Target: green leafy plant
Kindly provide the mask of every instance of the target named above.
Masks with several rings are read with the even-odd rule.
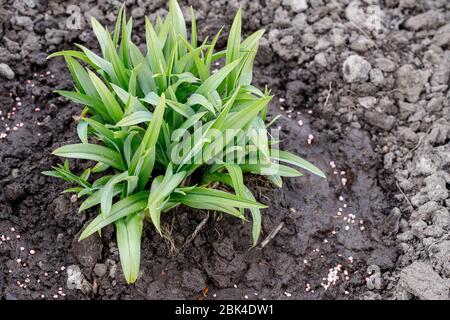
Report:
[[[182,204],[197,209],[220,211],[248,222],[246,208],[250,213],[252,224],[252,243],[256,246],[261,230],[261,210],[266,207],[258,202],[243,182],[243,173],[264,175],[277,186],[281,187],[281,177],[294,177],[302,175],[299,171],[280,162],[300,167],[322,177],[323,173],[315,166],[295,155],[275,148],[277,141],[270,136],[265,122],[268,105],[272,97],[267,89],[262,91],[251,84],[253,63],[263,31],[257,31],[241,41],[241,9],[237,12],[230,30],[226,50],[217,51],[216,46],[221,30],[209,41],[198,42],[195,15],[192,9],[191,31],[189,36],[180,7],[175,0],[170,0],[169,13],[165,19],[158,17],[154,26],[147,17],[145,21],[146,54],[131,41],[133,18],[127,19],[124,7],[120,11],[112,34],[96,20],[92,19],[93,29],[100,45],[100,55],[77,43],[78,51],[63,51],[52,54],[48,57],[64,56],[74,81],[75,91],[57,91],[61,95],[84,106],[77,127],[77,132],[81,143],[65,145],[55,150],[53,154],[61,157],[91,160],[97,163],[79,176],[72,173],[67,161],[43,174],[67,180],[77,186],[64,190],[85,198],[79,207],[79,212],[100,205],[100,213],[82,232],[80,240],[100,231],[105,226],[114,223],[122,268],[128,284],[136,281],[140,263],[140,244],[144,220],[149,219],[161,235],[161,215]],[[219,71],[213,68],[223,63]]]

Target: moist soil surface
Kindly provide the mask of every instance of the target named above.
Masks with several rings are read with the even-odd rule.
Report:
[[[137,283],[127,286],[122,275],[113,227],[109,227],[81,242],[76,242],[80,231],[97,214],[95,210],[77,213],[80,200],[60,192],[69,185],[40,174],[62,160],[51,155],[52,150],[64,144],[76,142],[76,118],[82,108],[53,93],[58,89],[71,90],[72,81],[62,58],[46,59],[47,54],[64,49],[74,49],[73,42],[99,49],[87,22],[92,15],[112,28],[120,1],[92,1],[0,0],[0,299],[417,299],[448,299],[450,283],[450,197],[450,108],[448,103],[450,67],[450,4],[446,1],[373,0],[359,1],[281,0],[241,1],[244,11],[244,35],[266,28],[255,66],[254,83],[262,87],[268,85],[276,96],[270,107],[270,118],[281,115],[275,125],[280,129],[281,147],[298,154],[321,168],[328,175],[326,180],[307,174],[297,178],[285,179],[282,189],[277,189],[261,178],[250,176],[246,178],[257,199],[269,206],[263,210],[263,231],[259,245],[251,250],[251,226],[226,215],[180,207],[162,217],[166,237],[159,236],[149,222],[144,229],[141,268]],[[189,22],[188,5],[196,9],[200,41],[216,32],[222,25],[229,26],[240,3],[236,1],[193,1],[180,1]],[[144,44],[143,15],[166,14],[166,1],[126,1],[128,11],[134,18],[136,44]],[[71,160],[71,169],[80,173],[89,163]],[[202,221],[207,222],[195,238],[189,237]]]

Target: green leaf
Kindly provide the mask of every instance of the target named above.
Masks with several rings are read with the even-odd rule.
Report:
[[[264,33],[264,30],[259,30],[251,35],[241,43],[241,53],[242,51],[246,52],[246,58],[240,72],[238,84],[242,85],[250,85],[252,81],[252,77],[253,63],[256,56],[259,44],[260,39]]]
[[[209,47],[205,57],[205,64],[208,69],[208,72],[210,75],[211,71],[211,63],[212,63],[214,59],[214,52],[215,46],[221,33],[223,29],[223,27],[222,27],[215,36],[212,41]],[[226,51],[223,51],[223,56],[225,55]]]
[[[175,36],[180,35],[185,39],[187,38],[187,34],[186,25],[181,9],[177,1],[175,0],[170,0],[169,3],[169,14],[171,18],[171,22],[172,22],[170,25]],[[187,51],[182,43],[179,42],[177,43],[178,51],[181,55],[185,53]]]
[[[140,123],[147,122],[151,121],[152,117],[152,113],[148,111],[137,111],[125,117],[120,121],[116,124],[116,127],[127,127],[133,125],[139,124]]]
[[[154,74],[160,74],[161,76],[156,78],[156,83],[158,84],[159,90],[163,91],[167,86],[165,71],[167,67],[164,57],[163,53],[159,44],[159,40],[153,27],[148,18],[149,17],[145,17],[145,22],[146,38],[149,62],[151,69]]]
[[[229,205],[233,207],[244,208],[265,208],[266,206],[254,201],[249,200],[226,192],[219,190],[207,188],[200,187],[196,187],[186,192],[186,196],[197,201],[202,202],[214,204],[225,204]],[[174,194],[171,198],[177,201],[181,202],[185,201],[182,195]]]
[[[231,27],[228,39],[226,57],[226,65],[228,65],[240,58],[240,46],[241,38],[242,16],[242,11],[240,7],[236,14]],[[237,70],[232,70],[227,76],[226,81],[228,93],[229,93],[234,89],[234,85],[236,81],[237,75]]]
[[[120,58],[123,62],[126,69],[132,69],[132,65],[129,48],[131,43],[132,30],[133,26],[133,21],[131,17],[127,23],[126,21],[126,17],[124,12],[124,18],[122,22],[122,39],[120,49]]]
[[[277,175],[285,177],[295,177],[302,176],[302,174],[296,170],[292,168],[276,163],[271,163],[267,165],[265,164],[244,164],[240,165],[241,169],[245,172],[249,172],[254,174],[267,175]]]
[[[245,188],[246,188],[244,184],[242,171],[240,167],[236,164],[225,164],[225,167],[229,173],[230,177],[231,177],[233,189],[234,189],[237,196],[242,197],[246,197],[245,194]],[[242,209],[240,211],[242,216],[244,213]]]
[[[152,148],[156,145],[160,131],[163,120],[166,103],[165,95],[162,94],[156,107],[153,114],[152,119],[145,133],[142,143],[144,145],[143,152]]]
[[[250,138],[253,143],[261,153],[264,161],[266,162],[270,161],[270,154],[268,141],[267,130],[265,126],[264,121],[259,117],[255,117],[252,123],[252,127],[249,131]]]
[[[111,210],[113,198],[113,194],[114,186],[122,182],[127,181],[133,181],[131,180],[137,181],[138,177],[134,176],[130,176],[126,170],[120,174],[117,174],[108,181],[101,190],[102,192],[100,201],[101,207],[101,211],[105,216],[109,215]]]
[[[289,152],[276,149],[272,149],[271,152],[271,158],[275,160],[276,161],[280,161],[288,163],[297,166],[306,170],[320,177],[325,178],[326,178],[325,174],[318,168],[309,162],[305,160],[300,157]]]
[[[138,213],[130,216],[125,219],[121,219],[116,221],[117,242],[119,250],[121,264],[124,276],[128,284],[133,283],[137,280],[140,264],[141,239],[143,226],[143,214]]]
[[[159,96],[154,92],[150,92],[142,99],[141,100],[155,106],[157,105],[159,100]]]
[[[178,129],[173,131],[171,138],[171,139],[176,145],[179,141],[179,140],[186,131],[188,129],[195,125],[207,112],[206,111],[204,112],[196,113],[195,115],[187,119]]]
[[[191,5],[190,9],[191,15],[191,46],[195,49],[197,46],[197,27],[195,13]]]
[[[154,163],[154,149],[159,136],[163,120],[166,102],[164,93],[162,94],[156,107],[153,114],[152,119],[146,131],[140,146],[139,148],[139,152],[136,152],[131,161],[130,166],[130,172],[131,174],[139,176],[138,188],[141,189],[145,186],[150,176],[153,169]],[[135,171],[137,167],[139,160],[143,159],[145,158],[143,165],[143,171],[139,172]],[[148,156],[143,157],[145,153]],[[153,151],[150,153],[151,149]]]
[[[127,89],[128,79],[125,68],[122,62],[119,58],[117,51],[110,34],[94,17],[91,17],[91,23],[95,34],[99,42],[101,49],[103,55],[105,59],[111,63],[113,71],[118,80],[118,84],[119,84]]]
[[[110,130],[105,126],[99,122],[91,118],[82,118],[94,131],[101,140],[111,143],[116,148],[119,153],[122,147],[122,142],[115,137],[114,132]]]
[[[251,213],[252,217],[252,239],[253,247],[256,246],[261,232],[261,213],[259,208],[250,208]],[[255,201],[257,201],[256,200],[250,190],[246,187],[245,186],[244,193],[244,197],[250,200]]]
[[[86,56],[96,69],[102,70],[111,78],[112,82],[117,84],[120,85],[120,81],[114,70],[114,68],[112,64],[108,61],[100,57],[82,45],[76,44],[76,46],[80,48],[84,53]]]
[[[53,151],[53,155],[69,158],[75,158],[96,161],[111,165],[113,167],[119,170],[125,170],[120,154],[106,147],[92,144],[68,144],[70,145],[63,146]]]
[[[88,142],[88,123],[82,120],[80,120],[77,125],[77,133],[79,138],[82,142],[87,144]]]
[[[110,165],[100,162],[99,162],[92,168],[92,172],[94,173],[98,173],[102,172],[106,170],[110,167]]]
[[[202,95],[201,95],[194,93],[189,98],[187,103],[189,106],[200,105],[210,112],[214,115],[216,114],[216,112],[212,103],[206,98]]]
[[[281,188],[283,182],[281,177],[277,175],[267,175],[267,179],[271,182],[276,186],[279,188]]]
[[[268,104],[272,97],[264,97],[257,100],[255,100],[249,103],[248,106],[237,112],[232,113],[225,121],[224,127],[228,129],[242,129],[255,118],[258,113]]]
[[[80,206],[78,212],[81,212],[86,210],[101,203],[101,198],[103,191],[102,189],[96,191],[91,195],[83,201],[83,202]],[[111,193],[112,197],[114,197],[122,192],[123,187],[120,185],[115,184]]]
[[[132,64],[135,68],[139,67],[138,78],[139,86],[145,95],[151,92],[156,91],[156,84],[149,64],[137,46],[130,41],[128,45],[129,49],[129,53]]]
[[[196,48],[192,51],[190,51],[182,56],[175,64],[173,69],[175,74],[180,74],[189,70],[186,70],[189,65],[189,64],[193,58],[193,55],[197,55],[197,56],[201,53],[204,48],[204,46],[199,46],[201,47]]]
[[[108,107],[107,110],[110,116],[116,124],[121,119],[123,115],[123,111],[122,109],[116,100],[113,95],[102,81],[92,72],[88,71],[91,79],[104,104]]]
[[[94,67],[95,67],[95,63],[94,65],[88,58],[85,53],[79,51],[71,50],[64,50],[66,51],[61,51],[50,54],[47,58],[48,59],[55,57],[61,56],[66,57],[71,57],[79,59],[88,64]]]
[[[207,68],[202,60],[195,52],[195,50],[189,43],[186,39],[180,36],[180,38],[186,46],[191,54],[192,59],[193,59],[199,75],[201,81],[205,81],[209,76],[209,72]],[[201,53],[201,52],[202,51],[198,52]]]
[[[82,174],[80,175],[80,179],[85,181],[89,181],[88,180],[91,173],[91,169],[89,168],[85,170],[84,170]]]
[[[79,241],[83,240],[92,234],[100,230],[104,227],[122,218],[138,212],[142,212],[147,205],[147,201],[149,193],[148,191],[143,191],[127,197],[119,201],[112,206],[110,215],[105,217],[103,214],[98,215],[85,229],[80,236]]]
[[[129,166],[131,162],[131,160],[135,150],[133,150],[132,144],[134,138],[138,132],[136,131],[131,131],[126,138],[124,142],[124,146],[123,151],[124,157],[126,161],[127,166]]]
[[[124,104],[130,103],[130,107],[126,109],[126,114],[128,114],[134,111],[147,111],[147,108],[141,103],[137,97],[133,96],[130,92],[123,89],[116,85],[112,84],[111,85],[111,86],[118,97],[122,102]]]
[[[148,200],[148,205],[147,207],[150,213],[150,217],[158,232],[161,234],[160,222],[161,206],[166,199],[173,191],[182,181],[186,177],[186,172],[184,171],[173,174],[172,170],[172,166],[170,163],[164,176],[160,176],[154,180],[151,189]]]
[[[69,56],[65,56],[65,59],[70,72],[76,84],[76,88],[82,93],[84,93],[92,97],[97,98],[99,97],[86,70],[73,58]]]
[[[120,31],[122,23],[122,20],[126,18],[122,17],[124,16],[125,4],[121,4],[123,5],[120,7],[116,22],[115,27],[113,38],[113,43],[116,48],[119,42]]]
[[[62,190],[63,195],[65,193],[78,193],[84,190],[82,187],[72,187],[74,188],[69,188],[64,190],[63,192]]]
[[[241,60],[236,60],[224,66],[224,67],[204,81],[196,91],[197,94],[204,95],[217,89],[219,86],[233,69],[237,67],[240,61]]]
[[[189,118],[195,115],[195,111],[188,105],[175,101],[168,99],[166,101],[167,105],[171,107],[173,110],[187,118]]]
[[[62,96],[63,96],[77,103],[79,103],[87,106],[92,110],[94,114],[98,114],[101,116],[106,119],[112,119],[108,113],[104,105],[101,100],[77,92],[65,91],[58,90],[54,92],[56,92]]]

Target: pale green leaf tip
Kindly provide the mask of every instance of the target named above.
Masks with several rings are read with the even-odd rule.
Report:
[[[91,16],[91,20],[90,18],[91,22],[92,26],[94,23],[100,24],[97,19],[93,16]]]
[[[133,284],[135,283],[137,279],[137,275],[133,275],[135,274],[131,275],[124,275],[126,281],[128,285]]]
[[[87,237],[85,234],[85,232],[83,232],[80,236],[78,240],[78,242],[81,242],[83,240]]]

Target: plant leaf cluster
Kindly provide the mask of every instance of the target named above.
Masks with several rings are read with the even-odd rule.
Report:
[[[217,42],[222,33],[222,29],[210,40],[198,41],[195,14],[191,8],[191,30],[189,35],[181,9],[175,0],[169,0],[169,14],[163,19],[158,17],[154,24],[145,18],[146,51],[142,52],[132,40],[133,19],[127,19],[124,7],[119,12],[114,30],[110,32],[93,17],[92,27],[100,46],[100,53],[96,53],[82,45],[77,44],[78,49],[53,53],[50,57],[63,56],[74,82],[74,91],[57,91],[61,95],[84,106],[76,129],[81,143],[65,145],[55,150],[53,154],[60,157],[93,160],[96,164],[78,176],[71,172],[67,161],[44,174],[66,180],[76,185],[64,191],[75,193],[84,199],[79,208],[81,212],[98,205],[100,214],[81,232],[80,241],[114,223],[123,271],[128,284],[137,280],[140,262],[140,246],[144,220],[149,220],[161,234],[161,216],[173,208],[182,204],[197,209],[221,211],[247,222],[247,208],[252,222],[252,243],[256,246],[261,230],[261,209],[266,207],[258,202],[244,183],[243,175],[247,173],[263,175],[280,187],[282,177],[301,176],[300,172],[287,164],[301,168],[323,177],[323,173],[315,166],[295,155],[275,148],[276,142],[268,134],[266,120],[268,104],[272,97],[267,90],[262,91],[251,84],[253,64],[263,30],[258,31],[241,40],[242,11],[238,10],[230,30],[226,50],[216,50]],[[201,133],[196,139],[182,139],[185,132],[193,134]],[[252,163],[245,161],[256,154],[258,161]],[[219,185],[224,185],[234,192],[227,192]],[[223,161],[225,149],[228,161]],[[221,62],[222,68],[215,69]]]

